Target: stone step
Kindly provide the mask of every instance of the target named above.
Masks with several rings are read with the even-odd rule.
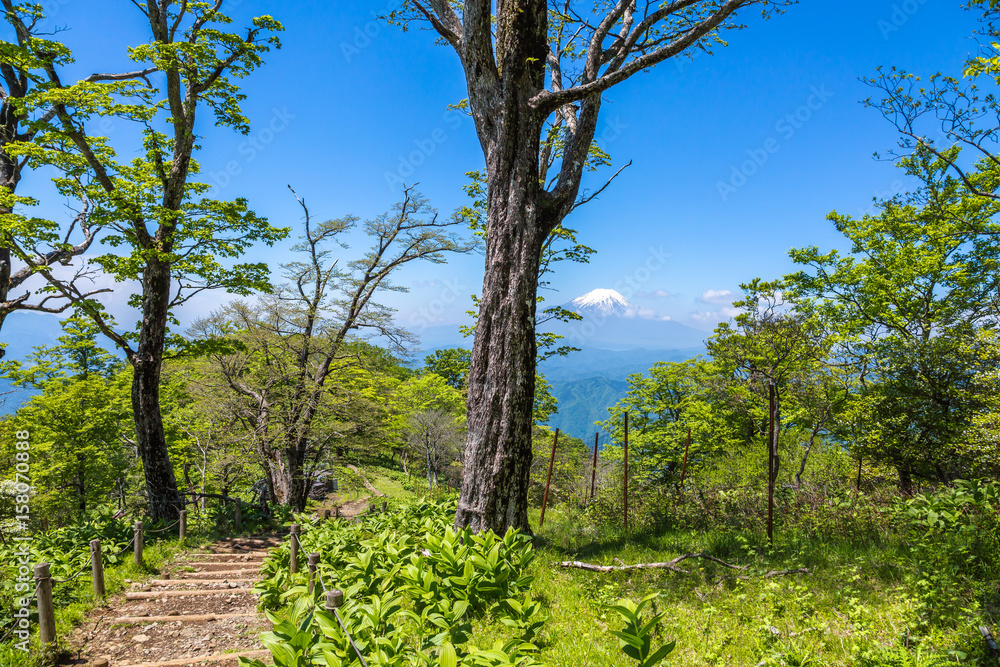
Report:
[[[246,617],[255,617],[257,614],[251,613],[212,614],[192,615],[134,616],[120,617],[115,619],[115,624],[136,624],[151,623],[180,622],[207,622],[224,619]]]
[[[257,650],[201,656],[202,657],[185,658],[162,661],[138,663],[129,665],[114,666],[117,667],[171,667],[202,663],[216,663],[228,661],[234,661],[241,657],[256,658],[261,658],[266,656],[270,657],[270,652],[266,650]]]
[[[154,586],[167,586],[181,584],[207,584],[230,583],[255,583],[256,579],[242,578],[222,578],[218,579],[174,579],[152,580],[144,583]]]
[[[126,600],[134,600],[167,597],[197,596],[212,595],[233,595],[250,592],[250,588],[244,588],[230,589],[203,590],[185,590],[138,592],[130,592],[125,594]]]
[[[179,578],[179,580],[185,580],[190,577],[204,577],[210,575],[215,575],[224,577],[230,575],[255,575],[260,574],[258,570],[241,569],[239,570],[217,570],[186,572],[179,572],[175,573]]]

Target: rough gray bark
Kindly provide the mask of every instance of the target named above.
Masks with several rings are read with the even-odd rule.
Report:
[[[554,3],[551,9],[545,0],[496,0],[465,0],[459,11],[448,0],[411,0],[413,12],[398,11],[392,17],[427,21],[458,54],[465,74],[471,111],[487,165],[486,266],[469,377],[467,444],[456,526],[501,532],[510,527],[529,531],[527,515],[528,474],[531,463],[531,433],[535,364],[536,295],[541,248],[549,235],[575,207],[593,196],[579,197],[582,172],[593,143],[603,91],[639,72],[698,44],[743,4],[760,4],[768,11],[777,5],[770,0],[728,0],[722,3],[682,0],[639,9],[636,0],[620,0],[603,9],[571,7],[572,1]],[[549,9],[571,28],[549,30]],[[546,88],[546,65],[552,78]],[[588,24],[575,17],[594,18]],[[564,71],[567,61],[576,69]]]

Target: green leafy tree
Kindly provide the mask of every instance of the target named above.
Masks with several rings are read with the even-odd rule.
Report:
[[[433,372],[404,381],[394,390],[389,400],[394,414],[394,428],[406,445],[402,459],[406,470],[412,452],[424,460],[429,489],[437,486],[439,475],[453,463],[462,464],[462,442],[464,438],[465,396],[442,377]]]
[[[80,209],[69,225],[26,215],[23,211],[38,203],[34,198],[16,194],[18,187],[31,170],[18,146],[25,143],[44,143],[52,138],[46,131],[46,123],[54,118],[55,108],[37,102],[47,89],[45,65],[68,64],[74,60],[65,46],[51,39],[40,29],[45,19],[42,6],[36,3],[3,0],[4,20],[11,30],[14,39],[0,43],[0,214],[0,331],[7,317],[15,311],[59,313],[72,304],[36,275],[58,265],[65,265],[89,250],[100,232],[100,226],[91,224],[91,204],[79,187]],[[153,72],[152,67],[142,70],[117,74],[92,74],[80,83],[107,93],[126,93],[137,85],[136,81]],[[84,265],[67,282],[80,294],[91,297],[108,289],[87,290],[82,286],[90,276]],[[0,346],[0,359],[5,354]]]
[[[240,415],[254,436],[259,455],[278,502],[303,510],[317,463],[337,438],[337,429],[316,430],[333,396],[326,384],[358,363],[356,344],[363,339],[356,332],[387,338],[399,352],[412,336],[392,322],[392,310],[378,303],[377,298],[386,291],[406,291],[392,282],[394,272],[411,261],[424,260],[441,264],[448,252],[465,252],[469,246],[451,231],[458,221],[441,222],[424,197],[408,188],[393,209],[361,224],[372,245],[360,257],[341,267],[333,256],[333,246],[345,247],[339,239],[358,224],[355,215],[314,224],[304,201],[298,199],[305,216],[304,236],[293,249],[304,259],[284,265],[287,283],[256,303],[235,302],[193,327],[196,340],[214,345],[235,336],[242,346],[237,350],[220,349],[212,355],[220,377],[241,401]]]
[[[912,492],[913,477],[947,480],[968,469],[967,436],[975,419],[985,408],[986,395],[976,390],[977,380],[996,366],[994,331],[997,312],[994,299],[1000,284],[1000,229],[994,221],[999,202],[970,193],[946,162],[927,150],[900,160],[908,175],[918,178],[922,185],[913,192],[879,204],[879,213],[858,219],[834,213],[829,218],[853,246],[848,256],[812,247],[792,250],[791,259],[809,268],[786,278],[800,310],[822,320],[833,333],[835,344],[831,356],[851,372],[856,389],[849,410],[861,427],[855,432],[860,453],[896,467],[903,492]]]
[[[735,327],[726,322],[721,323],[707,343],[709,353],[734,379],[745,400],[751,400],[770,409],[770,396],[774,396],[773,430],[767,446],[773,461],[772,482],[779,476],[781,459],[779,446],[785,393],[795,379],[815,373],[825,358],[828,345],[825,333],[818,321],[796,311],[784,299],[782,282],[767,282],[757,279],[742,286],[745,297],[733,305],[743,310],[735,319]],[[770,416],[757,421],[760,434],[767,435]]]
[[[679,476],[686,444],[687,430],[691,429],[692,441],[688,464],[692,472],[710,466],[729,453],[743,449],[747,444],[749,420],[738,399],[731,391],[730,380],[717,363],[701,358],[681,362],[658,362],[645,374],[633,374],[628,377],[629,388],[625,397],[609,410],[609,419],[597,425],[610,436],[613,443],[603,449],[603,457],[613,461],[621,461],[624,438],[624,414],[629,414],[630,477],[642,485],[676,480]]]
[[[60,337],[58,346],[36,348],[27,364],[15,361],[0,363],[0,374],[19,386],[31,387],[39,391],[9,421],[8,428],[32,433],[33,481],[36,485],[36,509],[61,523],[67,520],[84,520],[88,510],[106,500],[120,484],[134,461],[126,445],[132,433],[128,407],[128,374],[120,360],[98,346],[96,326],[88,319],[72,318],[63,322],[66,335]],[[13,439],[6,439],[11,450],[5,460],[13,463]]]
[[[437,350],[425,358],[425,371],[436,374],[445,379],[450,386],[461,391],[467,387],[469,365],[471,360],[471,351],[463,348],[448,348],[441,350]]]
[[[138,450],[142,460],[152,519],[175,519],[181,503],[165,437],[159,394],[164,353],[168,346],[186,347],[184,340],[168,331],[174,309],[204,290],[220,289],[239,294],[269,288],[267,266],[261,263],[223,264],[226,260],[238,258],[255,242],[272,243],[286,235],[250,210],[245,200],[223,201],[208,198],[209,185],[192,180],[199,169],[194,157],[198,145],[197,120],[207,112],[217,124],[246,134],[250,127],[240,108],[242,96],[234,82],[261,66],[264,53],[280,44],[274,35],[283,27],[269,16],[255,18],[244,34],[225,32],[231,19],[221,12],[223,3],[152,1],[138,6],[150,31],[148,41],[129,49],[129,58],[159,72],[158,78],[124,90],[88,81],[64,85],[58,72],[67,64],[68,52],[57,43],[37,55],[45,83],[26,105],[29,110],[52,109],[45,117],[42,140],[17,144],[16,154],[32,166],[52,165],[63,173],[54,183],[64,195],[92,202],[91,224],[105,229],[104,243],[119,250],[94,257],[91,262],[118,281],[138,281],[143,289],[128,301],[141,314],[135,331],[120,330],[100,303],[43,267],[34,267],[56,294],[71,301],[77,310],[93,318],[103,333],[122,350],[133,369],[132,401]],[[87,137],[86,123],[103,115],[134,121],[140,130],[143,152],[123,163],[106,139]],[[19,32],[30,30],[19,14],[6,14]]]

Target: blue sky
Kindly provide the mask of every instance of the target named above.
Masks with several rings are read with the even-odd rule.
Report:
[[[768,22],[746,13],[747,30],[728,34],[729,46],[714,53],[662,64],[609,91],[598,134],[616,166],[589,176],[584,187],[597,188],[620,164],[633,163],[601,197],[572,215],[566,224],[578,230],[580,240],[598,251],[589,265],[561,266],[548,301],[559,304],[594,288],[635,284],[638,305],[682,323],[708,330],[729,315],[727,294],[754,277],[775,278],[793,269],[786,256],[789,247],[843,245],[824,217],[832,210],[858,214],[871,206],[871,198],[903,189],[906,184],[893,164],[873,160],[872,153],[895,145],[894,128],[859,101],[872,93],[858,78],[873,75],[878,65],[893,65],[919,73],[959,73],[962,60],[975,49],[976,17],[956,1],[930,0],[843,2],[808,0]],[[248,138],[204,124],[200,164],[220,197],[247,197],[255,210],[277,224],[296,225],[301,217],[287,184],[306,198],[315,217],[371,216],[389,208],[399,198],[399,179],[414,183],[444,215],[466,203],[464,173],[484,165],[471,119],[446,109],[466,96],[457,57],[423,29],[400,30],[375,19],[391,2],[292,2],[229,0],[238,25],[252,15],[270,14],[284,23],[283,49],[268,56],[268,64],[243,82],[252,129]],[[69,28],[60,35],[75,51],[78,64],[67,76],[126,68],[124,46],[145,39],[141,16],[127,0],[45,0],[53,24]],[[411,325],[459,323],[481,283],[482,257],[473,254],[439,265],[410,266],[399,278],[412,292],[385,300],[399,309],[400,322]],[[2,334],[16,356],[56,332],[52,317],[14,314]],[[41,194],[46,212],[65,215],[44,186],[45,174],[30,175],[23,191]],[[186,324],[226,299],[220,294],[194,302],[180,317]],[[128,126],[107,128],[125,156],[133,147]],[[287,257],[290,243],[253,253],[275,264]],[[354,253],[362,251],[363,238],[354,237]]]

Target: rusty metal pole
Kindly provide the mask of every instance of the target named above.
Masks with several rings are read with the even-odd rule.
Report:
[[[770,543],[773,544],[773,517],[774,475],[774,427],[775,393],[773,381],[769,383],[769,417],[768,440],[768,502],[767,535]]]
[[[596,491],[596,472],[598,449],[599,433],[595,433],[594,449],[590,495],[591,502],[594,499]]]
[[[691,440],[691,430],[689,426],[687,430],[687,435],[685,451],[683,459],[681,478],[680,479],[679,494],[683,492],[683,487],[686,475],[686,470]]]
[[[859,456],[858,468],[856,484],[856,498],[859,493],[862,476],[862,467],[863,457]]]
[[[624,417],[624,484],[623,488],[624,508],[624,529],[628,530],[628,432],[629,428],[628,423],[628,412],[625,412]]]
[[[539,527],[543,526],[548,496],[556,449],[559,433],[558,427],[555,431],[548,472],[540,518]]]

